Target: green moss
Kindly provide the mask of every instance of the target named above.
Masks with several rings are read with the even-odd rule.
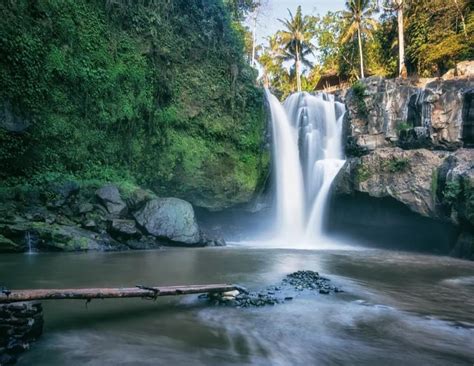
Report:
[[[448,181],[445,186],[442,192],[443,199],[443,203],[450,206],[454,205],[457,201],[461,195],[462,189],[460,182],[458,180],[454,180],[452,181]]]
[[[360,81],[356,81],[352,86],[352,90],[356,99],[357,111],[360,117],[367,117],[368,113],[367,107],[364,99],[365,95],[366,88],[365,84]]]
[[[362,164],[359,164],[356,171],[356,181],[360,183],[367,181],[372,175],[372,173],[369,167]]]
[[[5,236],[0,235],[0,253],[10,253],[21,252],[22,248],[18,245],[9,239],[4,237]]]
[[[396,129],[399,134],[400,134],[401,131],[407,131],[413,128],[413,126],[412,124],[405,121],[398,121],[396,124]]]
[[[136,185],[159,187],[159,191],[191,198],[200,193],[209,198],[200,202],[205,205],[215,205],[210,200],[226,197],[228,192],[237,191],[234,184],[248,195],[258,180],[255,170],[261,154],[260,147],[264,127],[263,92],[255,87],[256,72],[244,62],[242,37],[234,28],[227,10],[221,1],[191,2],[184,0],[168,2],[117,2],[58,0],[35,2],[20,0],[12,3],[0,3],[0,11],[6,20],[0,23],[0,106],[6,100],[11,103],[14,112],[33,121],[26,134],[16,135],[0,131],[0,179],[10,186],[23,185],[27,177],[31,186],[45,186],[51,182],[74,180],[86,185],[116,182],[125,191],[130,191]],[[222,205],[233,203],[226,199]],[[224,166],[222,174],[217,166]],[[211,180],[213,184],[209,191],[208,185]]]
[[[406,171],[409,168],[410,164],[410,160],[407,158],[398,158],[396,157],[384,162],[383,163],[383,169],[391,173],[397,173]]]
[[[466,181],[464,187],[464,197],[466,208],[466,216],[467,220],[472,224],[470,225],[474,225],[474,185],[472,181],[473,180],[469,181]]]
[[[435,202],[436,202],[437,193],[438,187],[438,175],[439,175],[437,167],[432,170],[431,180],[431,184],[430,189],[431,187],[431,193],[432,201]]]

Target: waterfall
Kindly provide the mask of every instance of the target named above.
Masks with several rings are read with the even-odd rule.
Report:
[[[272,125],[276,216],[275,229],[275,238],[280,241],[296,241],[307,244],[315,244],[323,235],[325,212],[332,182],[344,163],[344,156],[342,146],[342,122],[345,111],[344,104],[334,101],[334,96],[323,93],[312,95],[308,93],[296,93],[289,96],[282,105],[267,89],[266,93],[270,108]]]
[[[36,246],[37,238],[34,234],[29,231],[26,231],[25,236],[25,242],[28,248],[28,250],[27,254],[32,254],[36,253]]]
[[[267,98],[270,106],[273,136],[273,157],[279,157],[274,159],[274,171],[276,183],[276,205],[277,209],[276,226],[278,232],[277,236],[283,240],[288,240],[293,238],[301,233],[304,227],[304,221],[303,188],[304,186],[302,172],[299,164],[295,164],[295,161],[299,161],[298,140],[298,131],[290,122],[287,113],[276,97],[267,91]]]

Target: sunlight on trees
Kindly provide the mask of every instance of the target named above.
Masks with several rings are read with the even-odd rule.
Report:
[[[358,79],[373,75],[389,77],[431,77],[441,75],[461,61],[474,59],[474,25],[473,4],[468,0],[346,0],[346,9],[315,16],[302,13],[300,6],[293,12],[288,8],[289,16],[281,21],[282,29],[266,39],[265,43],[254,47],[261,74],[260,80],[265,87],[269,87],[282,98],[297,90],[313,91],[322,76],[332,76],[342,82],[352,82]]]

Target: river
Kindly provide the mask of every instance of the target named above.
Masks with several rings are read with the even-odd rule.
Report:
[[[87,305],[81,301],[44,301],[45,333],[19,361],[19,365],[243,365],[380,365],[472,365],[474,361],[474,263],[446,257],[373,249],[351,250],[302,250],[235,246],[203,249],[166,248],[162,250],[119,253],[48,253],[33,255],[6,255],[0,257],[0,279],[13,288],[96,287],[214,283],[237,283],[256,290],[279,283],[286,274],[300,269],[315,270],[330,278],[333,283],[343,288],[344,293],[325,295],[309,292],[298,293],[293,300],[279,305],[245,309],[209,306],[194,296],[160,298],[156,301],[136,299],[96,300]]]

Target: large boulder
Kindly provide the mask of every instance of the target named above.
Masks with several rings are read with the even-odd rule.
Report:
[[[113,215],[118,216],[122,215],[126,213],[127,207],[126,203],[122,199],[119,191],[117,187],[113,184],[109,184],[101,188],[96,191],[96,195],[99,199],[104,205],[109,213]]]
[[[443,163],[443,152],[434,152],[424,149],[406,151],[399,148],[382,148],[360,158],[350,159],[342,169],[335,181],[338,190],[343,193],[349,193],[354,191],[367,193],[373,197],[391,197],[406,205],[413,211],[427,217],[436,217],[436,197],[433,191],[433,187],[436,183],[437,175],[437,168]]]
[[[336,193],[341,194],[351,194],[355,192],[361,192],[373,197],[390,197],[402,203],[415,212],[423,216],[445,220],[457,225],[474,228],[474,149],[460,149],[454,152],[440,151],[431,151],[426,149],[408,150],[403,150],[399,148],[381,148],[361,157],[349,158],[334,181]]]
[[[151,235],[174,242],[190,245],[201,245],[201,236],[192,205],[188,202],[177,198],[156,198],[146,203],[139,211],[134,214],[136,221]]]
[[[140,236],[140,232],[138,230],[136,226],[136,222],[134,220],[120,219],[112,219],[109,224],[109,230],[114,237],[117,237],[117,239],[126,238],[131,238]]]

